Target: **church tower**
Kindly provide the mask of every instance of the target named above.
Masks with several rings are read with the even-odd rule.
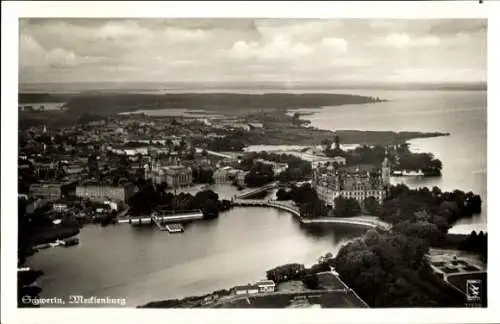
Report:
[[[338,150],[336,151],[340,150],[340,141],[336,131],[334,133],[334,140],[335,150]]]
[[[385,186],[389,186],[390,184],[390,177],[391,173],[390,162],[389,163],[387,148],[384,160],[382,164],[382,177],[383,185]]]

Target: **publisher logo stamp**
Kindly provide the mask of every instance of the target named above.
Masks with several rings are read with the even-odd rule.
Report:
[[[481,280],[467,280],[466,283],[466,289],[467,301],[470,302],[480,302],[481,300],[482,289]]]

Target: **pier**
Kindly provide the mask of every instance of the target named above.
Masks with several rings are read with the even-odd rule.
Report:
[[[158,216],[154,215],[151,218],[151,219],[158,227],[161,231],[163,231],[167,230],[167,229],[163,223],[158,219]]]
[[[201,210],[192,210],[188,211],[179,211],[175,212],[171,211],[162,211],[154,212],[150,215],[146,216],[140,216],[134,217],[122,218],[117,221],[118,224],[132,224],[136,225],[147,224],[154,224],[162,231],[168,231],[168,223],[196,220],[203,219],[203,214]],[[182,228],[178,223],[178,225]]]

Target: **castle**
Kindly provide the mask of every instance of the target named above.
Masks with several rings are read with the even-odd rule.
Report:
[[[341,196],[345,198],[353,198],[357,200],[362,207],[363,200],[369,197],[373,197],[381,204],[387,193],[387,188],[390,184],[390,173],[391,175],[390,164],[387,155],[381,165],[366,165],[346,166],[345,163],[337,163],[340,159],[333,158],[333,163],[328,162],[323,164],[318,164],[313,171],[313,175],[312,184],[317,192],[319,198],[323,200],[328,206],[335,207],[335,198]],[[335,151],[341,153],[338,136],[335,134]]]

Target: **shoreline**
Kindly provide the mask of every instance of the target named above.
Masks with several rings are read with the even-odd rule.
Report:
[[[247,204],[243,200],[236,203],[235,207],[242,206],[242,207],[249,206],[255,203],[254,206],[266,208],[273,208],[290,213],[293,216],[302,224],[338,224],[354,226],[360,226],[374,228],[390,229],[391,225],[373,216],[362,215],[346,218],[324,217],[309,219],[302,217],[297,209],[292,206],[288,206],[274,201],[267,201],[263,200],[260,202],[255,202],[249,199]],[[260,205],[256,204],[260,203]]]

